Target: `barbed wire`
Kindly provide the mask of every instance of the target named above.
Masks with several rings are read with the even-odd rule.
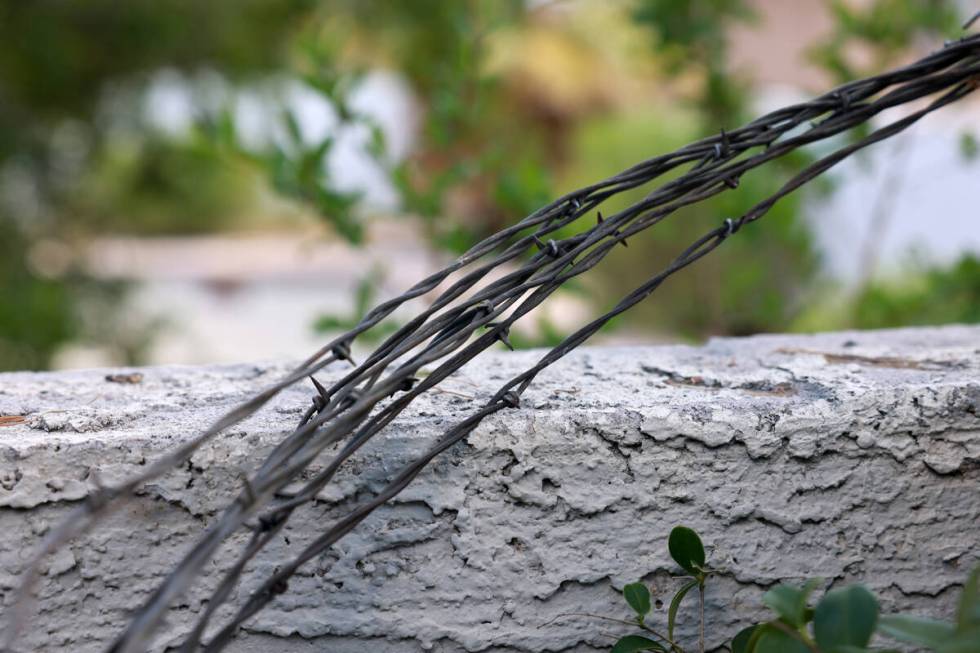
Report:
[[[49,533],[26,573],[5,634],[5,650],[12,651],[17,633],[24,627],[41,560],[68,541],[88,531],[147,482],[183,464],[219,433],[253,414],[285,388],[311,377],[317,393],[297,426],[280,441],[251,475],[243,479],[241,490],[130,619],[109,650],[118,653],[144,651],[173,602],[191,588],[230,537],[246,528],[252,534],[211,594],[193,628],[178,647],[181,652],[220,651],[233,639],[240,625],[289,588],[288,581],[302,565],[323,552],[411,482],[434,458],[470,433],[487,417],[504,409],[520,407],[521,396],[539,373],[580,345],[612,319],[646,298],[667,278],[713,251],[746,225],[759,219],[777,202],[855,152],[901,132],[926,115],[968,95],[980,84],[980,35],[960,39],[906,67],[844,85],[813,100],[777,110],[742,127],[704,139],[639,164],[601,182],[569,193],[473,247],[450,265],[369,312],[356,327],[321,348],[280,381],[223,416],[209,428],[118,486],[97,488],[61,525]],[[582,326],[522,373],[507,381],[474,413],[445,432],[425,453],[398,471],[383,489],[336,521],[290,560],[282,561],[223,625],[208,636],[215,613],[228,601],[245,570],[285,526],[296,509],[311,502],[330,483],[340,466],[419,398],[497,342],[509,345],[508,333],[515,322],[549,298],[561,285],[593,268],[614,249],[683,208],[737,187],[742,175],[805,146],[835,137],[866,123],[888,109],[911,105],[931,96],[932,101],[815,161],[741,216],[727,218],[689,246],[667,266],[621,299],[610,311]],[[438,294],[429,306],[387,338],[359,365],[350,357],[353,340],[408,302],[434,291],[458,272],[461,276]],[[656,187],[634,205],[604,218],[599,211],[604,201],[627,190],[645,186],[671,172],[687,167],[680,175]],[[353,368],[327,388],[313,376],[332,362],[347,361]],[[342,445],[323,468],[311,474],[311,464],[331,445]],[[284,497],[282,489],[304,477],[300,489]],[[595,214],[595,225],[582,229],[580,220]],[[559,235],[580,228],[573,236]]]

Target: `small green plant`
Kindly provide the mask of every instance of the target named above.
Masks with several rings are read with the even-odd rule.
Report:
[[[898,653],[895,649],[869,648],[875,634],[937,653],[980,653],[980,566],[971,573],[964,587],[954,623],[904,615],[881,615],[877,598],[862,585],[852,585],[827,592],[811,608],[809,598],[822,581],[813,578],[800,586],[778,584],[763,595],[762,602],[776,614],[770,621],[745,627],[728,644],[733,653]],[[644,633],[622,636],[612,648],[612,653],[634,653],[640,651],[657,651],[663,653],[687,653],[674,637],[680,603],[696,587],[699,597],[699,652],[704,653],[704,590],[707,579],[718,571],[708,567],[704,547],[698,534],[689,528],[680,525],[671,531],[668,541],[669,556],[686,572],[685,581],[669,603],[666,630],[658,629],[648,623],[651,607],[651,591],[641,582],[625,585],[623,592],[624,598],[634,613],[634,622]]]

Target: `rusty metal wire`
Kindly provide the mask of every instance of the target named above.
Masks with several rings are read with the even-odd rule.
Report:
[[[215,424],[122,485],[98,489],[47,537],[24,579],[21,596],[8,624],[4,650],[12,650],[17,633],[27,621],[28,601],[42,559],[73,538],[85,533],[143,484],[185,463],[199,448],[223,430],[253,414],[281,390],[314,375],[331,362],[347,361],[353,369],[327,388],[314,379],[317,394],[302,419],[243,483],[243,488],[131,618],[109,650],[118,653],[144,651],[174,601],[191,589],[229,537],[248,528],[251,536],[221,580],[179,651],[221,651],[233,638],[241,625],[287,588],[290,577],[304,564],[321,553],[411,482],[431,460],[471,432],[490,414],[520,406],[520,397],[542,370],[576,348],[613,318],[646,298],[668,277],[713,251],[746,225],[760,219],[779,200],[859,150],[901,132],[926,115],[968,95],[980,85],[980,35],[955,41],[909,66],[847,84],[813,100],[777,110],[742,127],[697,142],[639,164],[615,176],[562,197],[473,247],[453,263],[369,312],[355,328],[322,347],[282,380],[222,417]],[[423,455],[397,472],[385,488],[330,526],[292,559],[279,561],[276,571],[254,590],[226,623],[211,627],[216,611],[228,601],[246,568],[280,532],[298,507],[313,501],[347,459],[395,419],[409,405],[499,340],[507,345],[510,326],[571,279],[595,267],[612,249],[669,217],[679,209],[737,187],[741,176],[801,147],[845,133],[896,107],[907,107],[905,115],[816,161],[787,181],[781,189],[742,215],[725,218],[607,312],[574,332],[523,373],[507,381],[470,416],[444,433]],[[461,275],[424,310],[388,338],[359,365],[351,359],[350,343],[405,303],[435,290],[457,272]],[[646,185],[679,168],[684,172],[656,187],[634,205],[604,219],[598,211],[605,200],[624,191]],[[322,470],[309,474],[311,464],[328,446],[343,444]],[[595,215],[595,224],[571,236],[556,238],[583,218]],[[303,477],[300,489],[284,499],[282,489]],[[511,270],[490,282],[487,276],[504,268]],[[420,370],[434,365],[430,373],[420,380]]]

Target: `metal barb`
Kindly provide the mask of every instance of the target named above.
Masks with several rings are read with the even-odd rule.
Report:
[[[515,349],[509,339],[510,328],[505,324],[501,323],[488,323],[485,327],[495,329],[498,340],[504,344],[509,350],[514,351]]]
[[[737,228],[736,223],[730,218],[726,218],[724,222],[725,231],[724,232],[724,237],[728,237],[732,235],[736,232]]]
[[[326,388],[312,375],[308,377],[313,384],[317,392],[313,399],[313,403],[317,411],[322,410],[325,406],[329,404],[331,398]]]
[[[356,367],[356,363],[353,358],[352,359],[350,341],[345,341],[338,343],[331,348],[331,352],[336,359],[349,362],[351,366]]]
[[[267,532],[271,531],[279,525],[285,520],[285,516],[280,512],[275,512],[269,515],[261,515],[258,519],[258,532]]]
[[[245,470],[240,470],[240,475],[246,495],[247,501],[246,507],[250,507],[256,503],[257,497],[248,474]]]
[[[412,376],[402,379],[402,380],[398,388],[399,391],[404,392],[408,392],[412,390],[414,386],[418,383],[420,379],[416,377]]]
[[[270,589],[270,595],[277,596],[283,594],[288,590],[288,581],[281,580],[272,585]]]
[[[721,144],[721,152],[723,156],[727,157],[731,152],[729,136],[726,130],[723,127],[720,132]]]

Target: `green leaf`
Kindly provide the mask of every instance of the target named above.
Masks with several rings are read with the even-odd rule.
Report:
[[[673,641],[677,612],[681,602],[685,596],[690,590],[698,585],[700,581],[692,580],[682,587],[674,596],[669,604],[668,615],[668,639]]]
[[[668,548],[671,556],[678,565],[693,575],[698,575],[705,566],[705,551],[702,543],[696,532],[688,527],[678,526],[671,531],[668,542]]]
[[[632,653],[638,651],[645,651],[649,650],[658,651],[667,651],[660,643],[639,635],[628,635],[619,639],[614,646],[611,653]]]
[[[801,641],[774,626],[766,624],[760,627],[760,633],[753,649],[751,653],[812,653],[808,647]]]
[[[965,583],[957,609],[957,632],[963,632],[974,629],[980,629],[980,565],[973,570]]]
[[[765,593],[762,598],[763,603],[773,610],[786,622],[792,626],[798,628],[804,625],[807,621],[808,614],[807,607],[807,599],[820,581],[810,580],[802,587],[781,584],[774,587]]]
[[[386,140],[385,134],[382,128],[376,122],[372,121],[367,124],[370,131],[370,139],[366,147],[367,150],[375,159],[383,161],[387,153]]]
[[[827,651],[843,646],[865,647],[870,640],[878,621],[878,605],[875,596],[862,586],[856,585],[827,593],[816,606],[813,623],[814,634],[817,644],[822,650]]]
[[[912,616],[900,615],[886,615],[881,617],[878,627],[879,632],[897,640],[915,644],[920,644],[934,648],[951,638],[955,630],[953,625],[934,620]]]
[[[754,625],[745,628],[735,635],[731,643],[731,649],[732,653],[751,653],[751,652],[748,646],[752,636],[756,629],[760,627],[759,625]]]
[[[961,155],[966,162],[971,162],[975,160],[980,152],[980,142],[978,142],[977,136],[970,132],[965,132],[961,134],[959,146]]]
[[[959,632],[951,639],[935,649],[937,653],[977,653],[980,649],[980,627],[969,631]]]
[[[291,111],[287,110],[283,112],[283,117],[289,136],[293,144],[303,144],[303,139],[302,134],[296,115]]]
[[[626,601],[641,619],[649,613],[651,608],[650,593],[647,587],[643,584],[638,582],[626,585],[623,590],[623,595]]]

